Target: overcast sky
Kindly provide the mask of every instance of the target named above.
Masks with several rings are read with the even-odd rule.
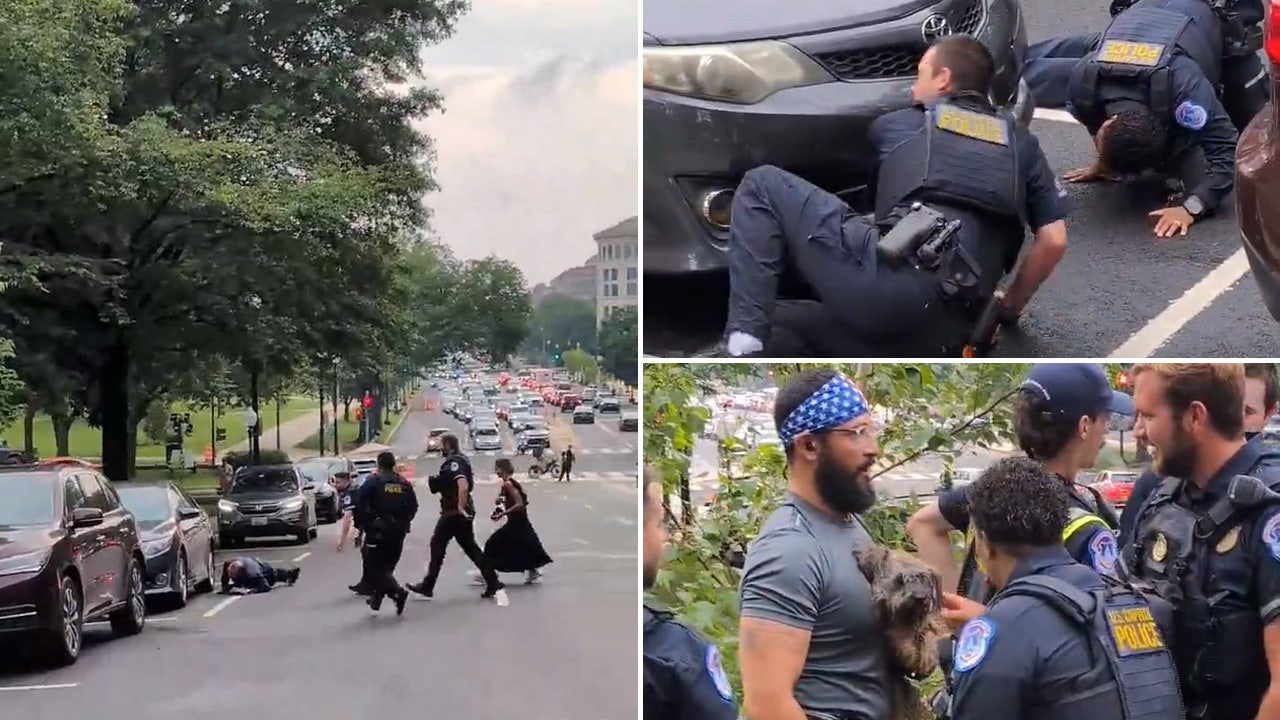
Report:
[[[592,234],[638,213],[638,2],[623,0],[473,0],[473,7],[459,22],[454,37],[424,51],[427,82],[444,92],[445,112],[428,118],[420,126],[435,139],[439,192],[428,196],[434,232],[465,260],[493,254],[515,261],[531,284],[546,281],[595,253]]]

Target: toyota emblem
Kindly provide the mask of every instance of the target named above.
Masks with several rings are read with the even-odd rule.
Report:
[[[947,18],[939,14],[933,14],[926,18],[921,25],[921,31],[922,37],[925,43],[931,45],[942,38],[953,34],[953,30]]]

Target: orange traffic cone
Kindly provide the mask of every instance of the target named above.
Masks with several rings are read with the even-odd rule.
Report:
[[[206,445],[204,451],[204,463],[208,465],[213,465],[214,461],[214,451],[212,445]]]

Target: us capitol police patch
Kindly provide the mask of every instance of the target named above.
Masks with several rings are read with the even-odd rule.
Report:
[[[977,667],[984,658],[996,633],[996,627],[986,618],[980,617],[969,621],[963,629],[955,645],[953,666],[955,671],[960,673],[967,672]]]

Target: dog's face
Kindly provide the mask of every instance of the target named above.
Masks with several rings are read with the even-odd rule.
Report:
[[[940,610],[942,591],[939,576],[928,566],[912,558],[899,557],[893,572],[888,576],[885,599],[890,622],[899,627],[917,627],[927,618]]]

